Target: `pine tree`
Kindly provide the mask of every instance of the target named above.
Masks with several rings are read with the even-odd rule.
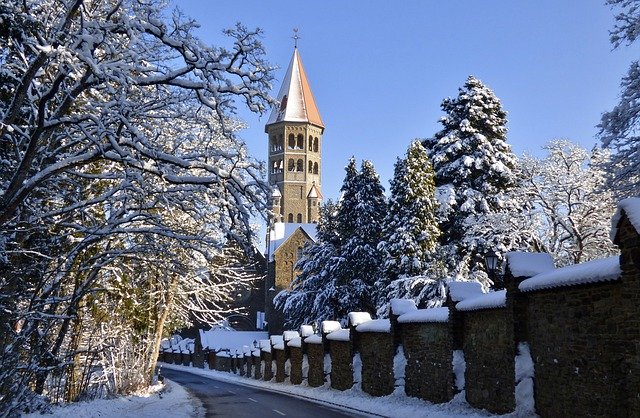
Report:
[[[436,217],[437,203],[435,192],[434,172],[425,149],[419,142],[415,141],[408,148],[405,159],[398,159],[396,163],[390,189],[391,193],[389,208],[383,224],[383,239],[379,246],[384,258],[383,274],[376,284],[378,294],[378,314],[383,315],[386,310],[389,299],[398,297],[414,298],[418,304],[427,302],[420,299],[432,297],[431,291],[427,288],[437,284],[437,280],[431,280],[422,276],[429,270],[432,254],[437,246],[440,233]]]
[[[482,237],[475,237],[468,234],[470,220],[481,223],[486,215],[500,212],[516,204],[509,194],[517,182],[514,173],[516,158],[506,140],[506,113],[494,93],[479,80],[470,75],[457,97],[444,99],[440,107],[447,114],[439,120],[443,127],[434,137],[425,141],[436,175],[437,194],[440,205],[439,216],[442,231],[441,242],[443,252],[449,254],[448,268],[452,275],[461,276],[474,275],[481,264],[481,255],[488,250]]]

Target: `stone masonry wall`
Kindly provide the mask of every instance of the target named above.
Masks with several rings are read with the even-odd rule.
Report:
[[[535,366],[535,393],[536,407],[541,416],[559,416],[570,410],[574,416],[627,416],[627,389],[625,380],[628,368],[625,358],[629,349],[628,327],[623,324],[628,321],[634,321],[633,312],[627,308],[625,287],[618,283],[601,283],[585,286],[577,286],[530,293],[528,308],[528,328],[530,349]]]
[[[436,403],[448,402],[454,396],[454,381],[452,361],[453,341],[451,329],[448,323],[403,323],[402,328],[402,340],[405,356],[407,360],[405,372],[405,391],[408,396],[416,397]]]
[[[393,362],[395,353],[393,337],[391,333],[368,333],[358,333],[359,349],[362,365],[362,374],[361,387],[363,391],[373,396],[383,396],[391,394],[394,390],[394,379]]]
[[[307,346],[309,367],[308,376],[308,383],[310,387],[318,387],[323,385],[325,380],[324,377],[324,349],[323,344],[308,344]]]
[[[262,351],[261,358],[264,363],[264,371],[263,376],[262,376],[265,381],[269,381],[273,379],[274,376],[273,371],[273,357],[271,352],[268,352]]]
[[[351,388],[354,384],[353,377],[353,353],[351,341],[338,341],[330,340],[329,343],[330,347],[331,365],[331,388],[339,390],[346,390]]]
[[[285,350],[274,350],[276,367],[275,380],[279,383],[284,382],[287,376],[285,370],[285,363],[287,359],[286,352]]]
[[[262,365],[261,356],[252,355],[253,370],[254,374],[254,379],[259,380],[263,379],[262,378]]]
[[[303,380],[302,370],[303,358],[302,347],[290,347],[290,361],[291,365],[290,378],[291,383],[295,385],[301,384]]]
[[[464,319],[464,334],[463,349],[466,362],[465,380],[466,400],[474,407],[488,410],[494,413],[505,413],[513,411],[515,407],[515,367],[514,363],[515,351],[515,346],[512,315],[510,310],[503,308],[465,312]]]

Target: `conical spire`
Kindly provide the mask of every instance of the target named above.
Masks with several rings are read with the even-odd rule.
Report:
[[[325,128],[317,107],[297,49],[295,47],[293,56],[290,63],[283,83],[277,98],[280,103],[279,106],[274,107],[266,126],[280,122],[303,122],[310,123],[319,127]]]

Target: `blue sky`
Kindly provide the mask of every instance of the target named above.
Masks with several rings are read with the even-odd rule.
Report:
[[[372,160],[386,189],[397,156],[403,155],[411,139],[430,136],[439,130],[440,104],[443,98],[454,96],[469,74],[473,74],[494,90],[508,113],[508,141],[517,155],[527,152],[542,156],[541,146],[553,138],[567,138],[589,148],[597,143],[596,132],[601,113],[613,108],[618,96],[620,79],[625,73],[631,60],[638,57],[638,47],[632,46],[613,51],[607,36],[614,23],[614,12],[601,1],[442,1],[312,1],[218,0],[175,0],[182,10],[202,24],[198,34],[206,43],[229,45],[220,32],[238,21],[249,27],[262,27],[268,61],[280,67],[272,94],[276,95],[293,51],[292,28],[297,27],[300,32],[299,50],[326,128],[324,136],[322,188],[325,198],[337,198],[344,175],[343,168],[350,156]],[[255,159],[266,160],[267,142],[263,127],[268,117],[241,112],[240,116],[250,127],[241,133]]]

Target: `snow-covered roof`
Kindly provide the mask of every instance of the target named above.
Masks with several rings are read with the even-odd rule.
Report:
[[[618,225],[622,216],[623,210],[629,220],[638,233],[640,233],[640,197],[633,197],[621,200],[618,204],[617,210],[612,219],[612,227],[610,233],[611,240],[615,242],[616,240]]]
[[[513,277],[530,277],[554,270],[555,267],[553,257],[547,253],[521,252],[508,252],[505,256],[507,260],[509,269]]]
[[[243,346],[253,346],[253,341],[260,340],[268,337],[268,333],[264,331],[233,331],[217,328],[206,331],[204,330],[199,330],[202,346],[204,348],[216,351],[230,349],[236,350],[237,349],[242,350]]]
[[[371,315],[367,312],[350,312],[348,315],[348,320],[349,324],[353,326],[357,326],[362,323],[372,320]]]
[[[300,334],[302,337],[306,337],[310,336],[314,334],[314,330],[312,325],[301,325],[300,328]]]
[[[320,335],[316,335],[314,334],[304,339],[304,342],[308,344],[321,344],[323,341],[321,336]]]
[[[457,302],[467,299],[479,296],[484,294],[482,287],[480,283],[475,281],[449,281],[447,284],[449,291],[450,296],[452,301]]]
[[[293,338],[287,342],[287,346],[292,347],[301,347],[302,343],[302,338],[300,337],[295,337]]]
[[[290,238],[296,230],[301,229],[309,236],[311,240],[316,241],[317,228],[317,224],[313,223],[291,223],[278,222],[274,223],[270,232],[269,251],[270,261],[272,261],[275,251]]]
[[[341,329],[341,324],[337,321],[330,321],[326,320],[328,321],[322,321],[321,326],[322,332],[324,333],[328,333]]]
[[[299,337],[300,335],[298,331],[284,331],[283,333],[283,337],[284,341],[289,341],[294,338]]]
[[[574,265],[563,267],[550,272],[537,275],[524,281],[519,285],[519,289],[524,292],[567,286],[607,281],[611,281],[619,279],[621,272],[619,260],[619,256],[614,256],[603,259],[594,260]]]
[[[349,341],[350,339],[350,330],[348,329],[339,329],[327,334],[327,338],[328,340],[339,341]]]
[[[448,322],[449,318],[449,310],[446,306],[437,308],[421,309],[406,313],[402,315],[398,318],[398,323],[419,323],[442,322]]]
[[[359,332],[373,332],[388,333],[391,331],[390,320],[388,319],[375,319],[377,320],[372,320],[362,323],[355,328]]]
[[[506,306],[506,290],[499,290],[501,291],[492,292],[479,296],[461,301],[456,304],[456,308],[460,311],[472,311],[484,309],[502,308]]]
[[[414,300],[410,299],[391,299],[390,301],[391,311],[393,315],[401,315],[406,313],[417,309],[416,305]]]
[[[272,109],[267,125],[284,121],[293,122],[309,122],[324,129],[324,126],[313,96],[308,80],[297,49],[296,47],[289,65],[287,71],[277,98],[280,103]]]

